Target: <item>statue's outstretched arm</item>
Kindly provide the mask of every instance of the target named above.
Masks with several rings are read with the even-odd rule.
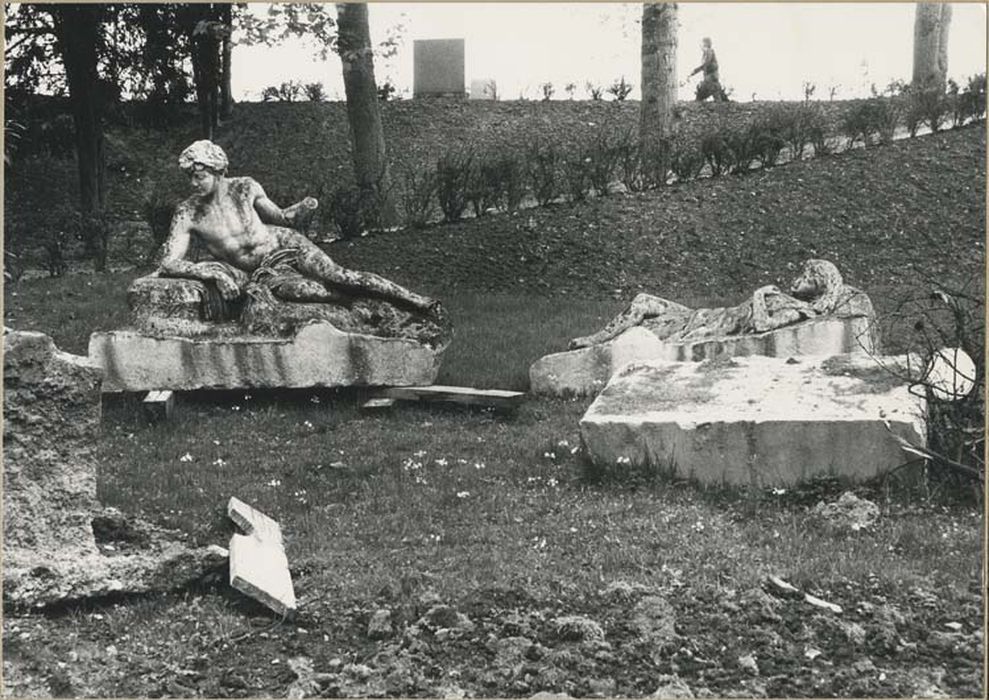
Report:
[[[312,197],[306,197],[301,201],[284,209],[280,207],[268,197],[259,183],[253,182],[252,187],[253,201],[254,207],[263,223],[291,228],[300,229],[304,228],[318,206],[318,201]]]
[[[784,293],[777,286],[769,285],[758,289],[753,293],[751,301],[752,307],[752,324],[754,332],[762,332],[777,329],[817,315],[810,305]]]

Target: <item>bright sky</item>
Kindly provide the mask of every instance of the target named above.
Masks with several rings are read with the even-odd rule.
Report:
[[[682,81],[700,61],[700,39],[710,35],[718,57],[723,85],[734,89],[733,99],[800,99],[804,80],[817,84],[816,98],[827,99],[830,86],[838,86],[837,97],[867,96],[872,82],[881,89],[893,79],[910,81],[915,3],[826,4],[768,3],[679,3],[678,72]],[[413,73],[412,40],[463,37],[466,41],[466,86],[474,79],[496,79],[502,99],[517,99],[523,91],[530,100],[541,96],[539,85],[548,81],[556,86],[556,98],[566,98],[563,88],[569,81],[578,84],[577,99],[586,99],[584,84],[589,80],[606,86],[623,74],[636,88],[631,97],[638,98],[641,4],[603,3],[426,3],[376,2],[368,8],[373,41],[381,41],[388,27],[402,22],[406,28],[399,53],[389,60],[376,59],[375,71],[379,84],[387,79],[411,96]],[[323,83],[332,100],[343,95],[340,61],[332,54],[325,63],[314,59],[312,50],[297,42],[279,48],[235,47],[233,65],[234,98],[258,100],[262,88],[289,80]],[[949,75],[959,79],[986,70],[986,5],[955,3],[949,35]],[[681,99],[692,96],[692,86],[681,91]]]

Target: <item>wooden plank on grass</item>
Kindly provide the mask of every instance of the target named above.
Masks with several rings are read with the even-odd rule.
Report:
[[[473,405],[503,408],[513,408],[518,406],[524,398],[525,394],[521,392],[501,390],[486,390],[464,387],[437,385],[429,386],[405,387],[392,387],[385,389],[381,392],[384,397],[405,400],[444,401]]]
[[[236,589],[257,600],[283,616],[296,609],[296,601],[279,522],[232,496],[228,504],[228,515],[245,534],[234,533],[230,542],[230,584]]]
[[[377,411],[390,408],[395,405],[396,400],[392,398],[382,397],[375,398],[372,398],[368,400],[361,405],[361,409],[367,411]]]
[[[143,407],[146,417],[153,422],[164,421],[169,419],[172,413],[174,406],[174,396],[172,391],[168,390],[157,390],[148,392],[142,402]]]

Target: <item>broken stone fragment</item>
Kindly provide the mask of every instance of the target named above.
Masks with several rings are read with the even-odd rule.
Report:
[[[689,685],[676,674],[659,676],[657,680],[658,685],[657,688],[650,697],[659,700],[676,700],[691,699],[695,697]]]
[[[597,622],[584,616],[574,615],[555,618],[553,622],[558,638],[565,641],[603,641],[605,637],[604,631]]]
[[[852,492],[848,491],[843,493],[837,501],[830,503],[819,502],[811,512],[829,528],[841,532],[857,532],[871,526],[879,518],[879,509],[876,504],[866,499],[860,498]]]
[[[246,534],[233,533],[230,542],[230,585],[265,605],[280,615],[287,616],[296,610],[296,599],[284,547],[280,525],[273,519],[232,496],[228,504],[228,515]]]
[[[367,634],[370,639],[384,639],[392,634],[391,611],[387,609],[379,609],[372,615],[368,625]]]
[[[10,331],[4,335],[4,575],[3,598],[7,604],[41,607],[54,603],[128,592],[169,591],[189,584],[223,567],[226,555],[213,549],[191,548],[180,543],[177,535],[114,510],[101,508],[96,497],[97,469],[96,448],[100,432],[102,371],[88,359],[59,351],[49,337],[39,333]]]

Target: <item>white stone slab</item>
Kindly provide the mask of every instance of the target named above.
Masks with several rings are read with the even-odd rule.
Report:
[[[867,355],[848,354],[831,357],[812,356],[793,361],[756,356],[695,363],[646,362],[629,365],[611,380],[581,419],[581,435],[593,463],[610,468],[628,466],[655,468],[678,477],[694,479],[703,483],[763,486],[791,484],[824,475],[869,479],[910,459],[884,425],[887,420],[894,432],[915,444],[925,443],[925,402]],[[882,358],[887,365],[904,362],[903,358]]]
[[[89,355],[105,372],[103,392],[140,391],[160,389],[182,390],[256,388],[295,388],[325,386],[395,386],[432,384],[438,373],[441,353],[412,340],[346,333],[325,322],[306,325],[292,338],[240,337],[210,339],[174,337],[156,337],[126,330],[94,333],[90,338]]]
[[[268,540],[263,540],[253,535],[233,534],[230,543],[230,584],[236,589],[266,605],[280,615],[285,616],[296,609],[296,600],[286,555],[281,544]]]
[[[873,353],[878,351],[873,317],[851,316],[842,318],[830,317],[814,319],[766,332],[681,343],[663,342],[642,326],[631,328],[608,343],[544,356],[530,366],[530,389],[533,393],[549,395],[591,395],[600,391],[614,373],[630,361],[645,360],[688,361],[694,362],[724,357],[738,357],[756,355],[784,358],[805,355],[831,355],[862,352]]]
[[[260,539],[280,544],[282,543],[282,532],[278,522],[235,497],[230,497],[227,510],[229,516],[245,535],[254,535]]]
[[[296,609],[296,601],[279,522],[232,496],[228,503],[228,515],[245,534],[232,534],[229,548],[230,558],[230,584],[235,588],[264,604],[282,616]]]

